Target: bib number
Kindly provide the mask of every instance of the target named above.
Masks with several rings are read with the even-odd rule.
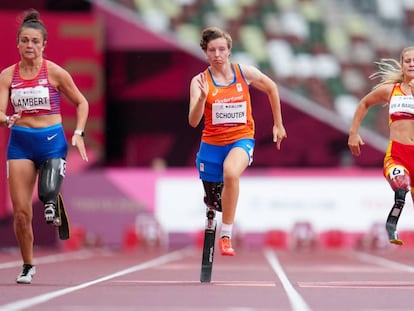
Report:
[[[392,179],[398,176],[403,176],[404,174],[404,168],[401,166],[396,166],[394,167],[390,170],[390,171],[389,175],[391,179]]]
[[[246,124],[247,120],[246,113],[247,102],[238,102],[236,103],[214,103],[212,106],[212,124],[215,125],[243,124]]]

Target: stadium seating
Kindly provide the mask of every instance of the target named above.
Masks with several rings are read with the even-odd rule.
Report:
[[[376,82],[368,80],[368,76],[375,71],[374,62],[382,57],[398,57],[400,51],[412,36],[410,31],[414,25],[414,0],[333,0],[216,0],[212,1],[198,0],[116,0],[128,7],[135,10],[138,16],[154,30],[175,32],[182,44],[198,48],[200,29],[209,26],[218,26],[230,32],[234,41],[233,58],[238,61],[247,62],[258,66],[273,77],[279,84],[295,89],[300,83],[300,92],[316,102],[342,115],[345,120],[349,120],[351,113],[358,101]],[[377,129],[375,111],[365,125]],[[292,81],[300,82],[291,86]],[[380,132],[387,131],[380,128]]]

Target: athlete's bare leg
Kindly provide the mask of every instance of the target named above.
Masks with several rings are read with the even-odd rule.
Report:
[[[8,160],[9,172],[8,182],[11,199],[13,205],[14,221],[13,223],[15,236],[19,245],[23,263],[28,264],[33,264],[33,243],[34,239],[33,235],[32,222],[33,215],[32,206],[33,192],[36,180],[37,172],[34,163],[29,160]]]
[[[224,179],[224,185],[222,195],[222,222],[228,224],[234,224],[236,210],[239,194],[239,180],[241,175],[245,170],[248,167],[249,159],[246,151],[241,148],[235,148],[230,151],[225,160],[223,165]]]

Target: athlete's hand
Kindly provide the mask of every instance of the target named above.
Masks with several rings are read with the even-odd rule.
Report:
[[[283,139],[287,138],[287,134],[285,129],[283,125],[278,125],[280,126],[274,125],[273,128],[273,142],[275,142],[277,147],[277,151],[281,149],[281,143]]]
[[[87,162],[88,162],[88,159],[84,142],[84,138],[82,136],[75,134],[72,137],[72,146],[76,146],[80,154],[82,159]]]
[[[14,125],[17,120],[21,118],[21,112],[17,113],[16,113],[10,116],[7,116],[6,119],[6,125],[9,129],[10,128]]]
[[[359,134],[352,134],[354,135],[349,135],[348,142],[348,146],[352,154],[356,156],[360,156],[361,152],[360,147],[361,146],[365,145],[364,141],[361,138]]]
[[[207,98],[207,96],[209,91],[209,87],[207,82],[205,73],[203,72],[198,75],[196,80],[201,93],[200,96],[203,99]]]

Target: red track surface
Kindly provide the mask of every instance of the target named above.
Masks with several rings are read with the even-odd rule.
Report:
[[[77,310],[81,311],[100,310],[190,311],[262,311],[279,310],[310,311],[355,310],[368,311],[391,310],[396,311],[413,310],[412,293],[414,289],[414,257],[412,248],[390,248],[369,253],[342,249],[323,249],[295,251],[238,248],[236,257],[223,257],[216,253],[211,283],[199,283],[201,250],[197,248],[166,251],[142,249],[128,252],[116,252],[111,250],[89,249],[72,252],[39,249],[35,251],[37,272],[31,285],[15,284],[15,277],[20,271],[21,262],[17,250],[0,250],[0,310]]]

